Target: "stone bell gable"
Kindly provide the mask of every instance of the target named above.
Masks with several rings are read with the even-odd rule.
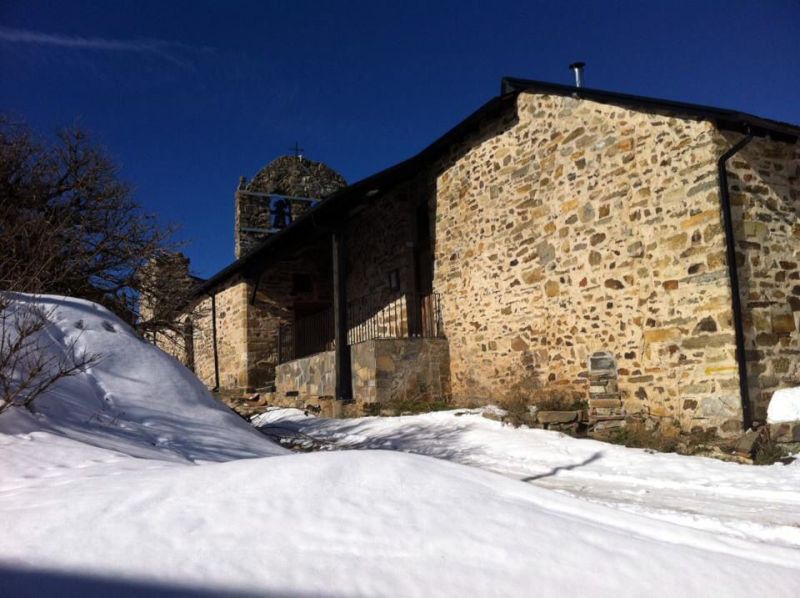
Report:
[[[237,259],[276,231],[286,227],[313,207],[315,201],[319,201],[346,186],[346,182],[341,175],[325,164],[299,156],[280,156],[264,167],[248,182],[242,177],[235,196],[235,255]]]

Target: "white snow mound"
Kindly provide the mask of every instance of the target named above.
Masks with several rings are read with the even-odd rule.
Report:
[[[767,417],[768,423],[774,423],[800,421],[800,387],[777,390],[773,395],[768,406],[768,410]]]
[[[99,361],[85,372],[60,381],[34,402],[35,418],[17,408],[7,411],[0,420],[0,433],[46,431],[133,456],[178,461],[225,461],[233,458],[254,457],[281,454],[285,451],[254,430],[250,425],[213,398],[201,382],[177,360],[140,338],[121,320],[105,308],[85,300],[55,296],[35,296],[15,294],[18,305],[39,304],[50,316],[51,324],[41,333],[37,342],[44,352],[62,353],[75,340],[77,352],[98,355]]]

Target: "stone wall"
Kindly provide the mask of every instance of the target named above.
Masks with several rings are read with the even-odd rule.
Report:
[[[194,359],[193,326],[192,320],[186,313],[178,319],[180,320],[177,324],[182,330],[163,329],[146,334],[147,340],[168,354],[175,358],[188,368],[194,371]]]
[[[383,308],[397,298],[400,293],[407,292],[411,285],[411,243],[413,239],[412,218],[415,203],[418,199],[415,190],[415,184],[404,184],[373,200],[366,209],[349,220],[346,233],[347,272],[347,287],[346,292],[348,301],[368,300],[372,304]],[[389,275],[394,269],[398,271],[400,286],[398,291],[390,290]]]
[[[376,403],[385,404],[394,401],[430,401],[450,398],[448,341],[442,339],[383,339],[366,341],[351,346],[351,363],[353,374],[353,394],[356,404],[356,413],[363,412],[365,406]],[[274,403],[281,405],[302,406],[323,397],[333,397],[335,390],[335,355],[332,350],[278,365],[276,369],[276,388]]]
[[[247,319],[248,283],[239,277],[234,277],[216,292],[216,323],[220,386],[225,389],[246,388],[248,377],[247,350]],[[198,302],[194,308],[193,315],[194,362],[196,375],[210,388],[215,386],[213,343],[212,302],[210,296]]]
[[[776,389],[800,385],[800,146],[756,138],[728,162],[728,169],[738,254],[737,258],[745,325],[749,391],[755,421],[765,421],[767,403]],[[739,140],[742,136],[719,133],[720,154]]]
[[[189,273],[189,259],[181,253],[165,252],[149,260],[142,270],[139,282],[139,320],[152,330],[144,334],[147,340],[175,358],[188,367],[193,368],[192,324],[191,320],[186,313],[175,317],[173,315],[185,298],[185,292],[192,288],[197,281]],[[165,322],[171,322],[170,326],[165,326],[157,330],[154,325],[161,325]]]
[[[237,259],[257,246],[268,237],[269,233],[256,231],[247,229],[256,229],[267,230],[272,228],[269,198],[251,194],[244,190],[237,190],[235,195],[234,254]]]
[[[297,398],[301,401],[321,397],[333,397],[335,393],[335,351],[327,351],[295,360],[278,365],[275,371],[276,397],[293,401]]]
[[[376,401],[381,403],[396,401],[410,402],[447,400],[451,397],[450,386],[450,358],[448,348],[448,343],[445,339],[427,338],[416,338],[412,339],[386,339],[373,341],[376,385]],[[355,373],[360,367],[360,359],[355,359],[353,369]]]
[[[627,411],[676,420],[686,429],[714,427],[731,434],[740,428],[741,412],[730,305],[730,295],[716,177],[716,130],[710,123],[639,112],[583,100],[523,93],[518,97],[516,120],[505,119],[455,151],[437,181],[434,288],[442,295],[445,331],[450,343],[454,398],[462,402],[498,400],[519,393],[534,394],[537,388],[585,389],[587,357],[597,351],[610,351],[617,358],[620,389]]]

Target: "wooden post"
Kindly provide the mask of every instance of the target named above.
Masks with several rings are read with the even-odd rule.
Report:
[[[335,387],[336,399],[346,401],[352,401],[352,377],[348,339],[348,327],[346,285],[346,241],[344,231],[339,229],[332,234],[333,280],[333,300],[335,352]]]

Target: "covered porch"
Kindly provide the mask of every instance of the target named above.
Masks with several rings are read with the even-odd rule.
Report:
[[[302,407],[315,406],[333,416],[352,410],[359,413],[374,411],[382,406],[396,403],[440,400],[449,396],[449,354],[447,341],[444,337],[439,299],[436,294],[404,293],[386,301],[365,297],[347,304],[345,310],[347,326],[345,358],[349,361],[346,371],[350,376],[348,387],[351,405],[337,392],[336,341],[336,321],[334,308],[328,308],[280,327],[279,338],[279,364],[275,370],[275,390],[273,402],[280,405]]]

